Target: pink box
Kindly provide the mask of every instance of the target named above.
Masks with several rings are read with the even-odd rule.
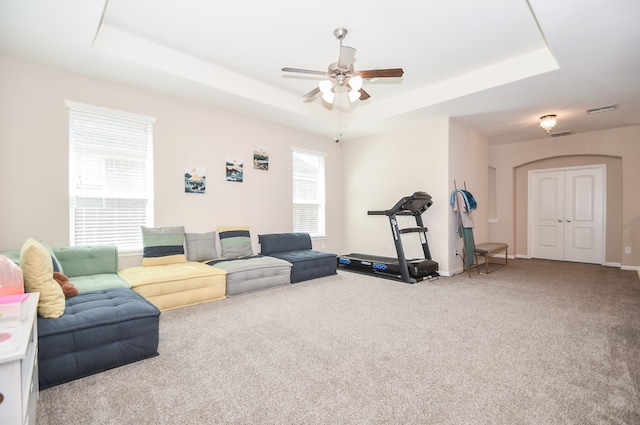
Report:
[[[0,255],[0,296],[7,295],[20,294],[24,293],[24,288],[23,273],[20,267],[3,255]]]
[[[10,320],[11,321],[21,321],[26,319],[28,315],[27,300],[29,298],[29,294],[23,294],[19,294],[3,296],[0,296],[0,321]]]

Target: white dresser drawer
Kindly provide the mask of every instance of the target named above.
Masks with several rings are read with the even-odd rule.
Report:
[[[10,338],[0,343],[0,418],[2,418],[2,425],[34,425],[36,421],[36,408],[39,395],[38,372],[38,362],[37,355],[38,351],[37,320],[36,312],[39,294],[33,292],[26,301],[28,312],[26,320],[8,321],[0,321],[0,334],[5,328],[11,334]]]

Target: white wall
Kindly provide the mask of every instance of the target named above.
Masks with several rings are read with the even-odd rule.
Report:
[[[515,192],[519,189],[515,184],[514,173],[524,165],[556,157],[553,167],[574,166],[577,156],[594,155],[616,157],[621,161],[621,178],[620,199],[607,201],[621,202],[620,220],[612,224],[608,222],[607,238],[617,234],[621,235],[621,241],[607,241],[607,262],[620,261],[622,268],[640,269],[640,198],[638,194],[638,185],[640,181],[640,125],[620,128],[579,134],[558,138],[547,138],[518,143],[494,146],[489,149],[490,166],[496,167],[498,191],[497,199],[499,223],[489,229],[489,236],[497,240],[508,241],[512,247],[517,245],[515,228],[523,228],[523,223],[516,222],[516,218],[522,215],[516,210]],[[624,253],[624,247],[631,247],[631,254]],[[613,195],[613,191],[608,188],[608,195]],[[614,232],[611,226],[619,226]],[[619,250],[613,254],[611,250]]]
[[[388,210],[400,199],[417,191],[425,191],[433,197],[433,205],[422,216],[425,225],[429,230],[427,236],[433,259],[439,263],[440,270],[446,274],[449,269],[449,237],[448,174],[449,162],[448,119],[428,121],[418,126],[360,139],[344,142],[343,151],[344,179],[344,225],[345,233],[343,254],[355,252],[383,256],[395,256],[389,221],[385,216],[367,216],[367,210]],[[408,258],[419,258],[424,257],[416,234],[408,234],[403,237],[403,244]],[[400,217],[399,227],[415,227],[415,220],[411,217]]]
[[[257,235],[261,233],[286,232],[292,229],[292,191],[291,148],[295,146],[326,153],[327,181],[327,239],[314,241],[314,248],[338,253],[342,247],[342,154],[339,145],[329,139],[229,113],[202,105],[108,81],[75,74],[26,62],[0,55],[0,196],[2,207],[0,214],[0,250],[17,249],[29,237],[47,241],[52,247],[69,245],[68,192],[68,112],[63,101],[69,100],[156,117],[157,123],[154,129],[155,205],[155,226],[184,226],[189,233],[214,230],[217,225],[250,224],[252,232],[254,249],[258,253]],[[184,169],[189,165],[205,166],[207,173],[207,194],[184,194]],[[224,169],[226,156],[243,158],[245,166],[245,181],[241,183],[225,182]],[[263,147],[270,152],[269,172],[252,169],[253,147]],[[139,264],[140,256],[120,259],[120,266]]]
[[[466,183],[466,188],[474,197],[478,205],[477,209],[471,212],[474,222],[474,239],[476,243],[489,242],[488,237],[488,185],[488,140],[474,131],[451,119],[450,126],[449,150],[450,148],[449,192],[454,191],[454,179],[458,189],[464,189]],[[449,216],[451,269],[454,274],[463,271],[463,263],[461,257],[453,257],[453,249],[456,248],[460,254],[463,248],[463,241],[457,234],[457,214],[450,210]]]

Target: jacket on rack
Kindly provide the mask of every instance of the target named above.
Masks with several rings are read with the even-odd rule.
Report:
[[[473,231],[474,224],[472,214],[472,210],[477,208],[477,204],[472,194],[465,190],[458,189],[452,192],[450,198],[450,203],[453,211],[458,212],[457,217],[457,225],[459,237],[462,237],[464,241],[464,257],[465,269],[467,269],[475,263],[475,258],[474,254],[475,246]]]

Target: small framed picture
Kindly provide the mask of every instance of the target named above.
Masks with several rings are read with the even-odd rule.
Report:
[[[226,162],[226,181],[235,182],[243,182],[243,163],[242,159],[230,157],[227,157]]]
[[[255,147],[253,154],[253,168],[259,170],[263,170],[268,171],[269,165],[269,156],[267,150],[263,148]]]
[[[186,166],[184,175],[185,181],[185,193],[191,193],[204,194],[206,189],[206,172],[205,167],[197,166]]]

